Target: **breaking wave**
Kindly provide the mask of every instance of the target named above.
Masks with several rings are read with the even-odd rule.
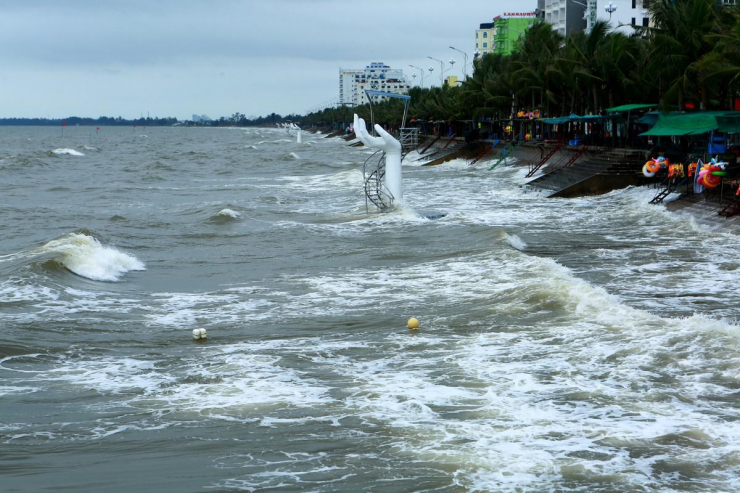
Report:
[[[238,212],[228,208],[224,208],[217,213],[210,217],[210,220],[214,222],[227,222],[232,221],[237,219],[242,215]]]
[[[36,251],[40,254],[52,254],[52,261],[62,266],[73,273],[85,278],[98,281],[116,281],[129,271],[140,271],[145,270],[145,265],[134,256],[120,251],[113,247],[103,245],[95,238],[86,234],[72,233],[47,243]]]
[[[51,153],[55,155],[63,155],[80,156],[84,156],[84,154],[83,153],[73,149],[67,148],[58,148],[51,151]]]

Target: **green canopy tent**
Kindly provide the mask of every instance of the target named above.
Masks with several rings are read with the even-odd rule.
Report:
[[[703,112],[676,114],[659,114],[655,125],[649,130],[641,134],[641,136],[675,136],[696,135],[708,133],[714,131],[730,133],[735,133],[740,132],[740,111],[708,111]]]

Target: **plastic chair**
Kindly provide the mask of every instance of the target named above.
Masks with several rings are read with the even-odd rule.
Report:
[[[709,154],[722,154],[727,152],[727,136],[716,136],[712,135],[709,142],[708,151]]]

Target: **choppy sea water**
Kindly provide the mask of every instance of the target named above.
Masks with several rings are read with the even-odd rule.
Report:
[[[458,161],[435,167],[404,166],[406,209],[388,215],[366,214],[360,167],[370,151],[305,133],[302,145],[278,129],[74,128],[0,128],[0,481],[3,491],[363,491],[536,492],[737,491],[740,487],[740,400],[738,236],[694,224],[689,218],[647,204],[655,191],[633,188],[591,198],[548,200],[520,189],[526,170],[513,165],[490,171]],[[208,343],[192,342],[192,328],[207,328]],[[411,334],[404,325],[411,315],[421,319],[421,330]],[[427,212],[446,212],[440,220],[425,219]]]

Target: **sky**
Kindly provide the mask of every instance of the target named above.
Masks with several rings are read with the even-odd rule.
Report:
[[[431,76],[425,75],[425,86],[439,85],[439,63],[426,58],[430,56],[446,62],[453,57],[457,63],[446,75],[462,75],[463,55],[448,48],[453,46],[467,53],[472,63],[476,28],[501,13],[534,11],[536,0],[360,0],[79,0],[0,0],[0,113],[0,117],[45,117],[49,118],[115,116],[134,118],[146,115],[190,119],[194,113],[217,118],[238,112],[249,116],[296,113],[303,114],[338,97],[338,69],[360,69],[372,62],[384,62],[394,68],[402,68],[411,82],[412,65],[435,68]]]

